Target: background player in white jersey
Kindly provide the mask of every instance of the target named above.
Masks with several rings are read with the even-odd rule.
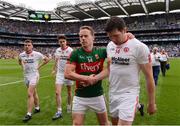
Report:
[[[155,82],[156,87],[158,83],[158,78],[160,71],[160,64],[161,54],[158,52],[158,48],[156,47],[154,47],[151,54],[152,64],[153,73],[153,77]]]
[[[165,49],[162,49],[161,52],[160,62],[161,66],[161,71],[163,76],[167,75],[166,74],[166,68],[167,70],[166,65],[169,64],[169,57],[167,53],[166,51],[165,53]]]
[[[112,124],[115,125],[132,125],[134,118],[136,108],[137,108],[139,92],[140,87],[139,84],[139,73],[141,69],[144,74],[146,79],[147,84],[148,100],[148,106],[147,110],[149,114],[153,114],[156,112],[155,95],[155,88],[153,79],[151,62],[150,53],[148,47],[135,38],[133,39],[128,40],[126,33],[126,26],[124,20],[118,17],[111,17],[107,22],[105,30],[107,34],[112,42],[108,44],[107,49],[107,53],[109,60],[109,77],[110,87],[109,91],[110,103],[110,111],[112,119]]]
[[[69,80],[64,78],[64,70],[66,62],[70,55],[73,50],[71,47],[67,46],[67,40],[66,36],[62,35],[60,36],[58,36],[58,42],[60,46],[56,51],[55,54],[55,65],[54,65],[52,73],[55,74],[56,72],[56,80],[55,84],[56,96],[57,112],[55,114],[52,119],[55,120],[62,117],[61,97],[61,91],[64,83],[66,85],[67,89],[68,98],[67,99],[67,112],[70,113],[71,111],[71,104],[72,98],[71,87],[73,83],[73,81]]]
[[[34,104],[35,106],[34,114],[40,112],[39,104],[39,100],[36,88],[39,78],[39,69],[44,65],[47,63],[48,63],[49,59],[45,56],[39,52],[33,51],[33,47],[32,40],[25,40],[24,45],[24,52],[19,55],[19,63],[24,71],[24,75],[25,83],[27,87],[28,97],[28,104],[27,113],[24,118],[23,121],[26,122],[31,119],[32,115],[32,111]],[[40,65],[39,63],[42,59],[43,61]]]

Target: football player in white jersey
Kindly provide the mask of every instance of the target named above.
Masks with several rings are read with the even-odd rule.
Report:
[[[112,17],[107,21],[105,30],[107,34],[112,42],[108,44],[107,49],[107,53],[109,60],[109,77],[110,87],[109,91],[110,103],[110,111],[112,119],[112,125],[132,125],[134,118],[136,107],[137,109],[140,86],[139,84],[140,70],[144,73],[146,79],[148,96],[148,103],[147,110],[149,114],[153,114],[156,112],[155,93],[155,86],[152,73],[152,68],[151,61],[150,52],[147,46],[135,38],[128,40],[126,33],[126,27],[125,23],[123,19],[118,17]]]
[[[165,53],[165,49],[162,49],[161,52],[160,65],[161,63],[160,67],[161,65],[161,71],[163,76],[167,75],[166,74],[166,65],[169,64],[169,57],[167,53],[166,51]]]
[[[58,42],[60,46],[56,51],[55,54],[55,62],[52,73],[55,74],[56,74],[56,80],[55,84],[56,96],[57,112],[55,114],[52,119],[55,120],[62,117],[61,97],[61,93],[63,85],[64,84],[66,85],[67,89],[67,95],[68,93],[67,102],[67,112],[70,113],[71,111],[71,103],[72,99],[71,86],[73,85],[73,81],[69,80],[64,78],[64,70],[66,62],[70,55],[73,50],[71,47],[67,46],[67,40],[66,36],[62,35],[60,36],[58,36]]]
[[[49,62],[49,59],[45,56],[39,52],[33,51],[33,47],[32,40],[25,40],[24,45],[24,52],[19,55],[19,65],[21,65],[24,72],[24,76],[26,87],[27,85],[28,100],[28,104],[27,113],[23,119],[24,122],[26,122],[31,119],[32,115],[32,110],[35,105],[35,107],[34,114],[40,112],[39,104],[39,100],[36,88],[39,78],[39,70],[41,67]],[[43,61],[40,65],[39,63],[42,59]]]
[[[151,54],[152,64],[153,76],[155,83],[156,87],[158,83],[158,78],[160,71],[160,63],[161,55],[158,51],[158,48],[156,47],[154,47]]]
[[[140,86],[139,84],[140,70],[144,73],[146,80],[147,85],[148,101],[147,111],[149,114],[153,114],[156,112],[155,93],[155,86],[152,73],[152,68],[151,61],[150,52],[147,46],[135,38],[133,39],[128,39],[126,32],[126,26],[124,20],[118,17],[112,17],[107,21],[105,30],[111,41],[108,45],[107,48],[108,64],[108,68],[99,74],[95,76],[96,80],[97,81],[102,79],[109,74],[109,80],[110,84],[109,88],[110,112],[112,121],[112,125],[132,125],[137,107],[138,103]]]

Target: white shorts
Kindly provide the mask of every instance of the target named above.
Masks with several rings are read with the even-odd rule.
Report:
[[[39,73],[31,73],[33,74],[28,74],[24,76],[24,79],[26,86],[31,85],[37,85],[37,84],[39,80]]]
[[[56,76],[56,80],[55,84],[57,84],[64,85],[62,84],[69,85],[73,85],[73,81],[71,80],[66,79],[64,78],[64,74],[62,73],[57,73]]]
[[[76,96],[73,97],[73,101],[72,112],[75,113],[80,113],[85,114],[85,111],[89,109],[90,109],[96,112],[97,113],[103,113],[107,111],[106,108],[105,99],[104,101],[104,97],[102,94],[101,96],[89,98],[80,97]]]
[[[131,121],[131,123],[134,119],[135,114],[138,103],[138,95],[126,94],[122,94],[124,95],[116,95],[112,97],[114,98],[110,98],[110,113],[112,117],[121,119],[122,120],[127,121]]]

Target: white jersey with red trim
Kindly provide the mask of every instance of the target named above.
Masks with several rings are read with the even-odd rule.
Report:
[[[160,64],[161,54],[159,52],[155,53],[157,54],[151,53],[152,65],[153,66],[160,66]]]
[[[107,55],[110,59],[111,57],[110,70],[109,80],[110,82],[110,94],[119,94],[124,93],[139,94],[139,87],[140,89],[139,82],[139,77],[140,68],[139,64],[145,64],[151,62],[150,53],[150,52],[147,46],[138,40],[134,38],[135,39],[131,39],[121,45],[118,46],[116,45],[112,42],[109,43],[107,47]]]
[[[58,61],[57,62],[57,73],[64,73],[65,63],[66,65],[67,59],[68,59],[70,55],[73,50],[71,47],[67,47],[67,48],[63,50],[60,46],[56,51],[55,53],[55,57]]]
[[[38,68],[37,70],[39,62],[40,61],[45,58],[44,55],[39,52],[33,51],[31,52],[33,53],[27,54],[26,52],[20,53],[19,58],[21,60],[24,67],[24,72],[25,76],[27,74],[32,74],[36,73],[34,74],[38,73]]]
[[[166,62],[167,61],[169,57],[168,57],[167,53],[163,53],[165,54],[161,54],[160,61]]]

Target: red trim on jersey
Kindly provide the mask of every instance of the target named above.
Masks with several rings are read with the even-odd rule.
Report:
[[[61,48],[63,51],[67,49],[68,47],[67,45],[63,50],[62,46]]]
[[[125,43],[129,40],[127,36],[126,39],[124,42],[120,43],[120,45],[117,45],[116,49],[117,48],[122,48],[121,45]]]
[[[28,54],[29,55],[30,54],[34,51],[32,49],[31,52],[25,51],[27,55]]]
[[[127,36],[126,39],[122,44],[127,42],[129,40]]]

